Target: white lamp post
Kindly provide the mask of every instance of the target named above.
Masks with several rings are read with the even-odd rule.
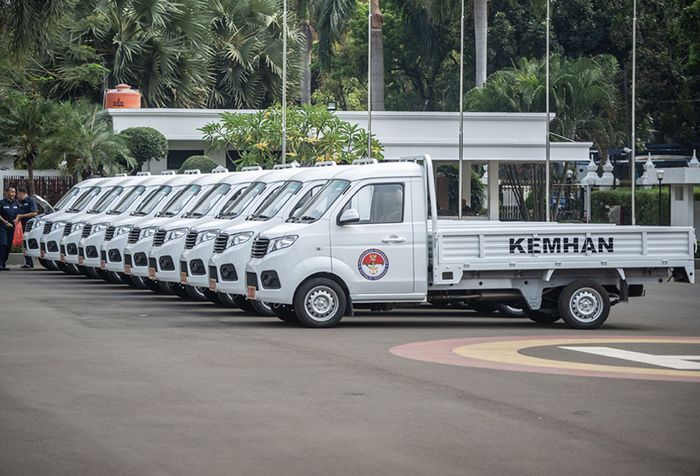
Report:
[[[637,21],[636,14],[636,0],[633,0],[632,42],[632,59],[631,98],[631,153],[629,158],[630,168],[631,194],[631,209],[632,213],[631,220],[632,225],[636,224],[635,209],[635,191],[636,187],[635,183],[636,179],[635,161],[636,141],[635,121],[636,83],[636,25]]]
[[[287,75],[287,0],[283,0],[283,58],[282,73],[283,77],[282,86],[282,138],[281,142],[282,164],[286,163],[286,135],[287,131],[286,110]]]
[[[461,33],[460,40],[460,66],[459,89],[459,106],[460,114],[459,137],[459,147],[458,156],[459,160],[458,167],[458,219],[462,220],[463,184],[463,125],[464,121],[463,100],[464,90],[463,92],[464,60],[464,32],[465,10],[465,2],[462,0],[461,5],[460,29]]]

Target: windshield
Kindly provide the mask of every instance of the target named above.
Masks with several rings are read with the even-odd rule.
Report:
[[[114,186],[110,191],[106,193],[102,196],[88,213],[94,214],[104,212],[115,198],[119,196],[123,192],[124,188],[120,186]]]
[[[305,193],[294,206],[290,212],[289,217],[295,216],[301,209],[305,207],[310,200],[321,190],[324,184],[319,184],[314,186]]]
[[[343,180],[332,180],[327,183],[309,203],[292,216],[288,221],[293,222],[312,222],[317,220],[322,217],[325,213],[332,205],[350,186],[350,182]]]
[[[215,186],[208,192],[204,195],[191,211],[184,216],[185,218],[200,217],[205,216],[220,199],[228,193],[231,188],[231,184],[220,183]]]
[[[80,189],[76,187],[72,187],[56,204],[53,209],[57,211],[66,206],[69,201],[74,197],[80,193]]]
[[[219,216],[223,218],[234,218],[240,215],[244,211],[254,198],[258,196],[266,187],[266,183],[254,182],[249,185],[236,199],[229,202],[222,210]]]
[[[137,186],[132,189],[116,206],[109,210],[108,214],[119,214],[123,213],[133,204],[135,200],[139,197],[146,191],[146,187],[142,185],[141,186]]]
[[[189,185],[176,194],[157,216],[170,217],[179,214],[188,202],[199,193],[202,187],[199,185]]]
[[[302,183],[297,181],[290,181],[278,188],[276,192],[270,194],[253,213],[250,218],[260,220],[265,220],[274,217],[279,211],[302,187]]]
[[[103,190],[99,187],[92,187],[87,190],[80,196],[69,210],[69,211],[74,212],[78,212],[83,210],[92,200],[95,197]]]
[[[153,210],[165,197],[171,193],[173,187],[167,185],[161,186],[152,192],[136,209],[131,215],[138,216],[142,216],[150,214]]]

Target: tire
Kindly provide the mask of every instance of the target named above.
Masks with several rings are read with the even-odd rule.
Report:
[[[255,313],[260,316],[270,317],[275,315],[272,310],[269,304],[265,303],[261,301],[253,300],[254,301],[249,301]]]
[[[497,307],[495,304],[488,302],[471,302],[467,303],[454,303],[455,307],[462,307],[475,310],[476,312],[484,314],[492,314],[497,311]]]
[[[146,287],[152,291],[157,294],[163,294],[164,292],[162,288],[158,282],[149,278],[141,278],[146,286]]]
[[[563,320],[572,328],[589,330],[598,328],[605,322],[609,315],[610,309],[610,300],[608,292],[599,284],[592,280],[583,279],[574,281],[564,288],[559,297],[558,308]]]
[[[299,324],[299,321],[295,312],[292,306],[277,304],[271,304],[270,308],[274,316],[287,323],[294,324]]]
[[[149,288],[146,284],[144,278],[140,277],[142,276],[131,275],[129,277],[134,288],[141,289],[149,289]]]
[[[186,288],[182,285],[178,283],[168,283],[170,284],[170,288],[174,294],[178,296],[183,299],[188,300],[192,299],[189,294]]]
[[[525,316],[534,322],[541,325],[550,325],[558,321],[561,317],[556,310],[550,310],[546,311],[538,310],[532,310],[528,309],[524,311]]]
[[[131,276],[129,275],[124,274],[122,276],[124,280],[125,284],[127,284],[130,288],[135,289],[140,289],[134,282]]]
[[[235,308],[239,307],[236,303],[234,295],[226,293],[217,293],[222,306],[230,308]]]
[[[174,287],[171,283],[163,281],[155,281],[162,293],[167,294],[171,294],[171,295],[175,294]]]
[[[242,310],[247,313],[251,314],[255,314],[255,311],[252,306],[250,302],[244,297],[246,296],[239,295],[234,298],[234,300],[237,306]]]
[[[78,275],[82,274],[80,270],[77,265],[71,263],[67,263],[69,264],[66,264],[67,273],[71,275]]]
[[[47,260],[43,258],[38,258],[37,260],[42,267],[48,270],[55,270],[55,268],[50,265],[50,261]]]
[[[70,274],[70,273],[66,264],[62,262],[57,262],[55,263],[58,269],[66,274]]]
[[[220,296],[219,293],[214,292],[209,289],[203,288],[199,288],[202,289],[204,294],[208,300],[218,306],[222,306],[224,305]]]
[[[188,297],[193,300],[198,302],[202,302],[209,301],[208,297],[204,294],[204,288],[188,285],[184,285],[185,292],[186,292]]]
[[[294,308],[300,323],[305,327],[322,328],[334,327],[341,321],[346,308],[346,297],[342,288],[333,280],[321,277],[311,279],[302,284],[296,291],[294,299]]]
[[[98,279],[101,277],[100,276],[97,269],[93,267],[86,267],[88,277],[89,277],[93,279]]]
[[[108,283],[119,284],[126,284],[122,274],[116,272],[110,271],[106,271],[106,280]]]
[[[87,277],[89,277],[88,271],[86,266],[83,266],[79,265],[78,267],[79,273]]]
[[[496,308],[499,314],[505,317],[514,318],[522,318],[526,317],[525,311],[522,306],[506,304],[497,304]]]

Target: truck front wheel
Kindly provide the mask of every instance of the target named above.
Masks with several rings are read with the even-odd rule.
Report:
[[[594,329],[599,327],[604,323],[608,316],[610,311],[610,300],[607,291],[599,284],[592,280],[577,280],[567,285],[560,294],[558,303],[559,311],[564,321],[571,327],[577,329]]]
[[[342,288],[334,281],[327,278],[320,277],[311,279],[301,285],[297,291],[294,300],[294,308],[300,323],[305,326],[318,328],[336,326],[342,318],[346,308],[346,297]]]
[[[287,323],[294,324],[298,324],[299,321],[295,312],[292,306],[285,305],[279,304],[271,304],[270,307],[273,314],[281,320]]]

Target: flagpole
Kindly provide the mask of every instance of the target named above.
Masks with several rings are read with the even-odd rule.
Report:
[[[287,143],[286,139],[287,129],[287,118],[286,114],[287,96],[287,0],[283,0],[283,46],[282,85],[282,138],[281,142],[282,156],[282,163],[286,164],[286,155]]]
[[[465,10],[465,1],[461,0],[460,35],[460,65],[459,88],[459,110],[460,112],[458,156],[459,160],[458,167],[458,219],[462,220],[463,210],[462,204],[463,200],[463,132],[464,114],[463,99],[464,93],[463,89],[464,69],[464,32]]]
[[[367,75],[368,83],[367,105],[368,117],[368,137],[367,142],[368,152],[368,158],[372,159],[372,147],[371,149],[372,141],[372,92],[371,88],[372,60],[372,10],[371,1],[368,4],[368,71]]]
[[[636,225],[636,215],[635,211],[636,205],[635,201],[636,177],[635,163],[636,139],[635,103],[636,101],[636,29],[637,17],[636,0],[633,0],[633,12],[632,51],[631,104],[631,139],[629,163],[630,169],[631,193],[631,224]]]
[[[550,161],[551,157],[549,132],[550,126],[550,0],[547,0],[546,15],[546,58],[545,62],[546,66],[546,92],[545,96],[546,106],[546,115],[545,158],[545,201],[546,221],[549,222],[551,218],[550,215]]]

